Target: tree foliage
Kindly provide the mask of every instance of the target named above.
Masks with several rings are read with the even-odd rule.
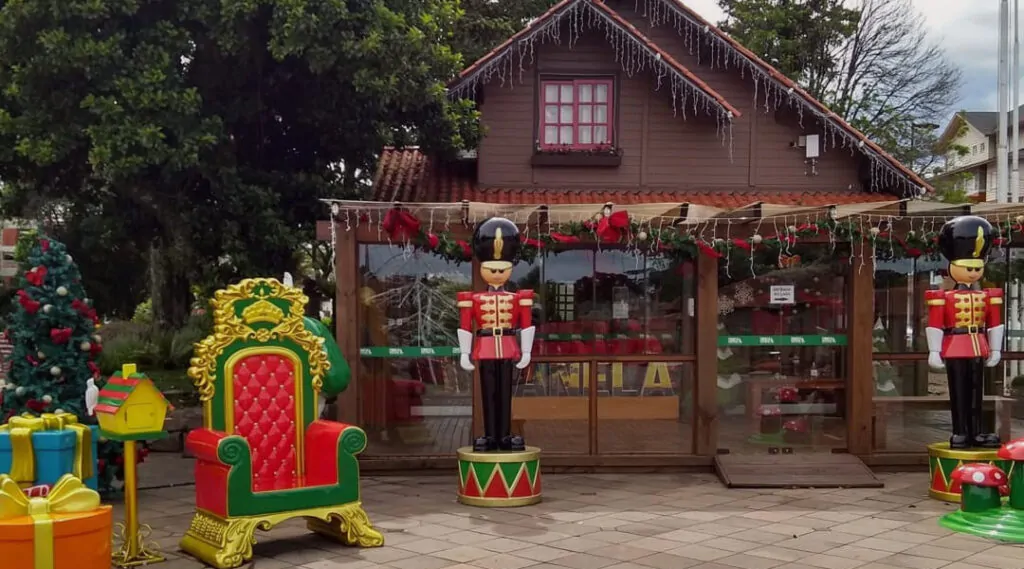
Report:
[[[559,0],[460,0],[463,16],[456,23],[451,41],[452,49],[463,56],[463,65],[469,65],[522,29],[530,20],[539,16]]]
[[[154,308],[160,320],[183,321],[191,302],[190,283],[204,283],[209,289],[239,277],[294,270],[297,245],[312,239],[316,220],[324,214],[318,197],[352,195],[383,145],[417,143],[442,153],[476,145],[475,112],[468,102],[448,103],[443,83],[458,71],[460,59],[446,41],[459,15],[457,0],[365,0],[358,2],[297,0],[21,0],[0,8],[0,175],[5,181],[3,198],[6,215],[49,219],[70,233],[86,236],[115,256],[111,244],[127,236],[138,249],[121,253],[140,262],[148,257],[160,284]]]

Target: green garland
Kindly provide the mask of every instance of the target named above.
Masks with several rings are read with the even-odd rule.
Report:
[[[659,228],[630,219],[627,228],[621,228],[618,240],[601,240],[598,235],[598,223],[590,221],[552,225],[546,234],[535,236],[526,235],[521,251],[523,261],[531,262],[544,250],[559,252],[559,246],[577,243],[591,243],[609,246],[625,244],[679,258],[695,258],[700,254],[721,258],[736,255],[747,258],[754,251],[780,254],[806,240],[828,236],[831,242],[866,243],[878,259],[893,260],[920,258],[937,259],[941,256],[938,247],[938,229],[927,231],[910,230],[899,236],[875,226],[865,229],[867,224],[851,220],[821,220],[777,228],[778,233],[770,235],[755,234],[749,237],[724,239],[718,236],[709,237],[681,231],[673,225]],[[399,231],[398,237],[411,235],[407,241],[418,249],[432,253],[456,264],[472,261],[472,248],[467,241],[455,238],[447,231],[431,232],[419,227],[418,223],[404,234]],[[994,245],[1006,245],[1013,234],[1024,234],[1024,224],[1004,222],[993,224],[999,233]]]

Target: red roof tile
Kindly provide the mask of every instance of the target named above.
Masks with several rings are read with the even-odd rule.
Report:
[[[830,205],[894,201],[896,197],[886,194],[859,192],[841,192],[794,190],[766,191],[739,191],[727,189],[687,190],[676,191],[663,189],[496,188],[480,188],[476,182],[475,161],[440,163],[430,159],[415,148],[400,149],[386,148],[381,155],[374,180],[372,200],[379,201],[413,203],[450,203],[464,200],[469,201],[511,205],[542,204],[588,204],[612,202],[618,205],[649,203],[686,203],[723,208],[739,208],[756,202],[783,205],[825,206]]]

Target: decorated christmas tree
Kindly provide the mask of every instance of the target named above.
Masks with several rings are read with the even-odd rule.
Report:
[[[62,243],[47,238],[30,235],[20,245],[20,273],[14,308],[5,334],[12,345],[8,378],[0,399],[0,418],[4,421],[15,415],[67,412],[76,415],[81,423],[94,423],[85,407],[85,394],[89,379],[98,379],[99,369],[94,361],[101,350],[101,338],[96,332],[98,321],[97,315],[83,289],[78,268]],[[100,489],[110,490],[114,480],[122,477],[121,444],[101,439],[98,452]]]

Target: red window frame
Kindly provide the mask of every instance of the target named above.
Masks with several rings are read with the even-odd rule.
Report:
[[[538,140],[540,148],[544,150],[554,150],[566,148],[573,150],[590,150],[613,145],[614,137],[614,99],[613,80],[609,78],[582,78],[573,80],[545,80],[541,82],[540,97],[540,124]],[[597,86],[604,86],[607,92],[606,101],[597,102]],[[594,133],[600,127],[606,128],[606,140],[597,142]],[[597,121],[596,112],[597,106],[607,106],[604,121]],[[572,87],[572,101],[562,101],[563,87]],[[548,120],[547,110],[549,106],[558,106],[557,115],[553,121]],[[581,107],[589,107],[590,120],[585,122],[580,120]],[[549,127],[556,128],[557,142],[550,142],[546,134]],[[571,120],[563,121],[562,112],[564,107],[571,107]],[[584,143],[579,142],[581,132],[590,131],[590,142]],[[571,143],[563,142],[564,128],[571,128]],[[556,87],[556,99],[550,100],[548,96],[548,87]],[[581,93],[585,93],[588,86],[591,100],[581,102]]]

